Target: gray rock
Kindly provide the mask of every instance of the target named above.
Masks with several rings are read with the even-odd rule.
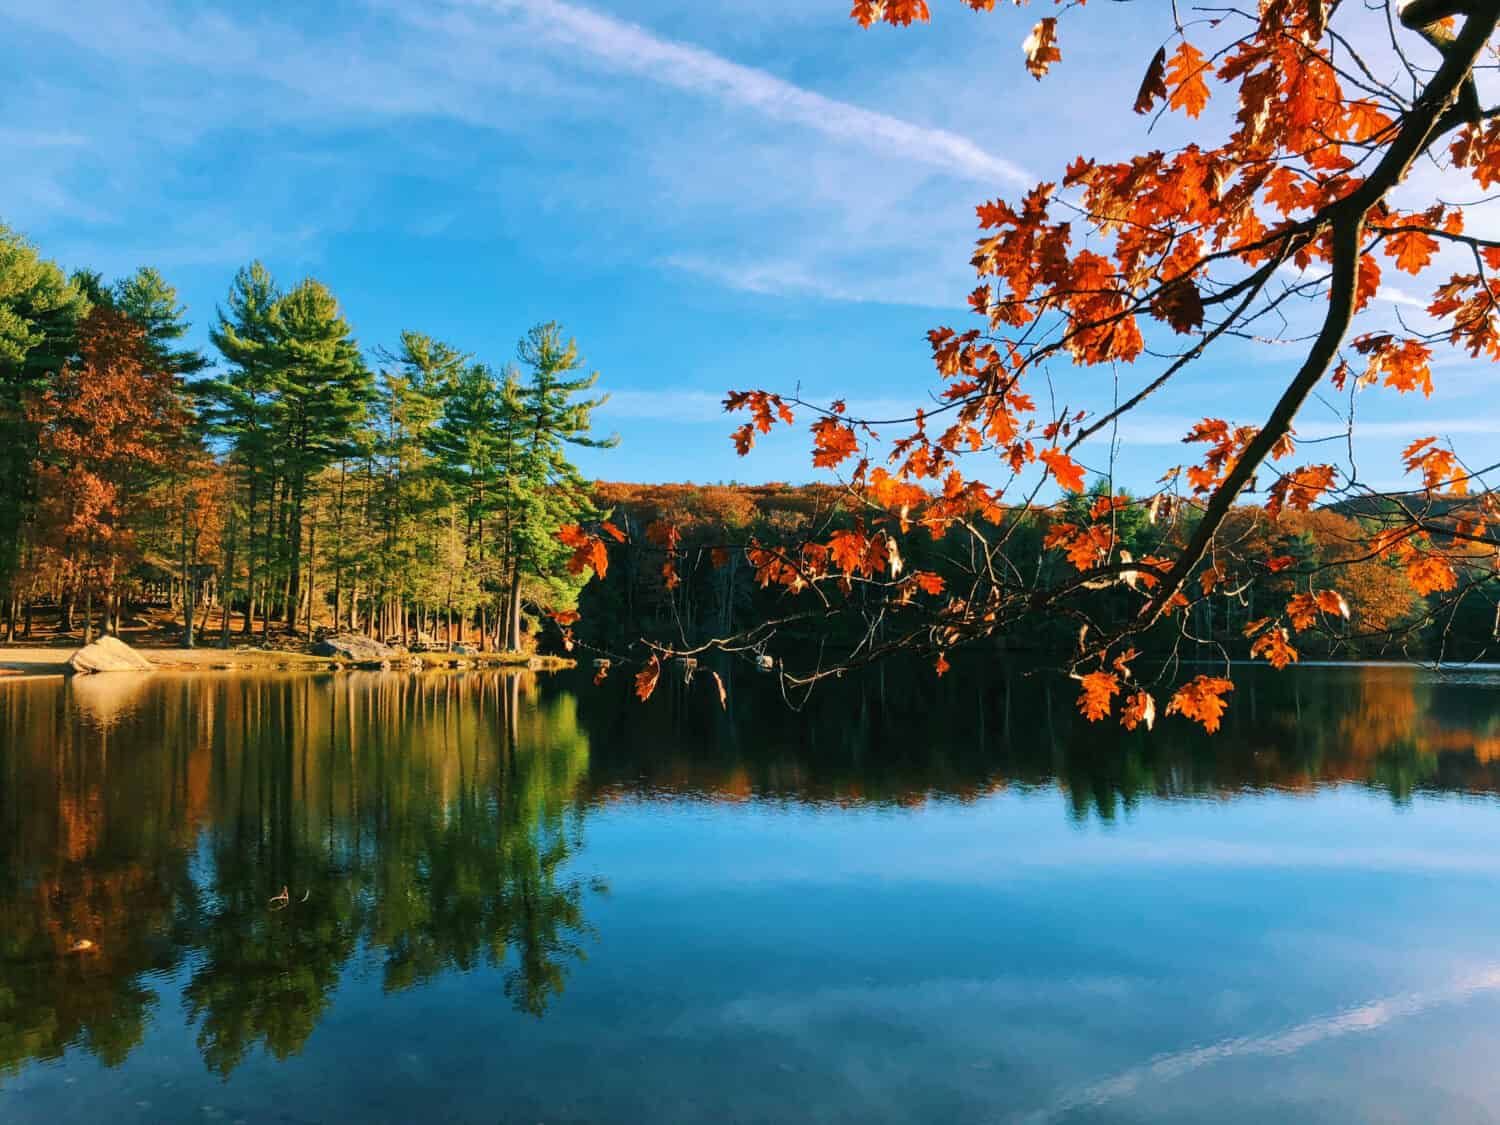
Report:
[[[131,672],[152,671],[154,667],[149,661],[116,637],[105,636],[72,654],[67,662],[68,671],[75,674],[87,674],[107,672]]]
[[[377,640],[353,633],[340,633],[321,638],[313,648],[314,655],[331,657],[361,664],[381,664],[389,661],[397,654],[388,646]]]

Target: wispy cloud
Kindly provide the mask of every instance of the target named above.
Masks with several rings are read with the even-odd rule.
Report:
[[[1392,303],[1425,311],[1430,302],[1417,297],[1398,288],[1386,285],[1380,285],[1376,291],[1376,298]]]
[[[1014,1119],[1038,1125],[1135,1095],[1145,1085],[1173,1080],[1208,1066],[1239,1059],[1287,1056],[1324,1043],[1352,1035],[1373,1033],[1436,1008],[1463,1003],[1475,996],[1500,991],[1500,967],[1490,967],[1430,990],[1409,992],[1380,999],[1266,1035],[1228,1039],[1155,1058],[1147,1064],[1123,1072],[1082,1089],[1068,1093],[1042,1111],[1019,1115]]]
[[[732,262],[686,254],[676,254],[663,259],[662,264],[669,268],[701,276],[742,291],[778,297],[808,297],[834,301],[932,308],[955,309],[959,303],[950,299],[952,294],[938,292],[940,287],[921,281],[915,283],[903,278],[875,278],[857,287],[845,284],[828,272],[813,269],[806,263],[790,260]]]
[[[634,74],[673,88],[721,100],[779,121],[802,126],[841,141],[880,149],[884,153],[987,184],[999,180],[1028,186],[1034,179],[1019,166],[988,151],[958,133],[915,123],[808,90],[761,69],[737,63],[700,47],[663,38],[642,27],[559,0],[466,0],[469,6],[503,13],[520,12],[530,17],[538,34],[580,50],[617,70]]]

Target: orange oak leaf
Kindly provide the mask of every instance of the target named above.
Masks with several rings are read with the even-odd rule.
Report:
[[[1141,690],[1133,693],[1126,699],[1121,711],[1121,724],[1128,730],[1134,730],[1143,723],[1148,731],[1153,728],[1156,715],[1156,703],[1151,693]]]
[[[1309,628],[1316,623],[1318,610],[1318,599],[1311,593],[1299,593],[1286,604],[1286,613],[1294,628],[1299,631]]]
[[[944,591],[945,581],[941,576],[931,572],[919,571],[912,574],[912,579],[921,591],[930,595],[939,595]]]
[[[661,672],[661,663],[659,657],[653,654],[649,661],[635,677],[635,692],[641,701],[647,701],[654,692],[658,683]]]
[[[1034,27],[1022,46],[1026,59],[1026,69],[1038,80],[1044,77],[1052,63],[1060,61],[1061,55],[1057,45],[1056,28],[1057,18],[1048,16],[1041,19]]]
[[[814,437],[813,463],[816,468],[833,468],[859,451],[859,442],[853,429],[832,417],[826,417],[814,423],[811,427]]]
[[[1234,684],[1226,679],[1199,674],[1195,679],[1177,689],[1167,707],[1166,714],[1180,714],[1184,717],[1201,723],[1206,731],[1211,734],[1218,730],[1227,705],[1222,696],[1234,690]]]
[[[1316,597],[1317,606],[1323,612],[1332,616],[1340,616],[1347,620],[1351,615],[1350,607],[1344,596],[1335,590],[1324,589],[1317,592]]]
[[[1113,708],[1112,697],[1120,692],[1119,678],[1111,673],[1099,671],[1081,676],[1080,693],[1078,700],[1078,709],[1090,722],[1097,722],[1109,716]]]
[[[1272,486],[1265,508],[1270,515],[1275,516],[1285,509],[1304,511],[1310,510],[1319,497],[1333,486],[1336,470],[1335,466],[1326,464],[1305,466],[1283,473]]]
[[[573,548],[574,552],[568,563],[569,573],[580,574],[587,567],[592,568],[598,578],[604,578],[608,568],[608,552],[602,540],[585,532],[576,523],[559,527],[556,537],[563,545]]]
[[[1418,274],[1425,268],[1439,248],[1437,239],[1419,230],[1405,230],[1388,236],[1385,245],[1386,255],[1395,259],[1397,268],[1414,275]]]
[[[1206,67],[1204,55],[1185,40],[1171,58],[1165,80],[1171,92],[1169,102],[1172,108],[1181,108],[1191,117],[1198,117],[1205,107],[1209,98],[1209,89],[1205,79]]]
[[[1424,596],[1454,589],[1457,585],[1458,577],[1453,567],[1444,558],[1424,553],[1414,553],[1406,563],[1406,571],[1407,577],[1415,591]]]
[[[846,576],[864,568],[869,542],[861,532],[853,530],[840,530],[831,536],[828,547],[831,560]]]
[[[1298,651],[1290,644],[1287,632],[1284,628],[1274,628],[1262,632],[1252,645],[1250,655],[1264,657],[1275,669],[1282,670],[1289,664],[1298,660]]]
[[[1040,451],[1039,456],[1054,477],[1065,490],[1076,492],[1082,492],[1084,488],[1084,469],[1058,447],[1050,447]]]

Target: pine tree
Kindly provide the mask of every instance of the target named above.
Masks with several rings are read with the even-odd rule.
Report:
[[[35,499],[33,467],[37,445],[36,427],[27,417],[27,404],[76,351],[78,326],[89,309],[88,301],[53,262],[42,260],[32,246],[8,227],[0,223],[0,594],[8,608],[13,604],[23,530]]]
[[[425,444],[433,459],[432,469],[446,500],[454,506],[462,528],[461,580],[449,597],[464,614],[480,602],[485,584],[491,579],[490,564],[493,541],[485,535],[501,501],[513,431],[517,400],[513,372],[500,379],[488,365],[474,362],[449,384],[439,421],[428,434]]]
[[[439,483],[432,469],[427,439],[441,418],[444,400],[464,372],[470,358],[447,345],[417,332],[403,331],[400,349],[395,354],[382,350],[378,354],[383,363],[375,403],[378,430],[376,454],[380,462],[379,511],[384,549],[380,554],[379,586],[397,595],[431,605],[438,599],[451,606],[455,587],[437,572],[440,539],[431,518],[437,512]]]
[[[177,291],[153,267],[142,267],[129,277],[116,282],[110,290],[113,306],[140,326],[145,332],[147,346],[158,366],[181,380],[188,380],[205,370],[210,363],[200,350],[177,347],[192,326],[186,319],[186,306],[178,304]]]
[[[245,531],[247,555],[244,634],[252,633],[257,590],[257,516],[262,502],[268,499],[275,474],[275,383],[277,371],[276,335],[272,315],[280,295],[268,270],[258,261],[238,271],[228,294],[227,309],[219,309],[210,339],[229,365],[227,371],[202,386],[205,416],[212,431],[227,441],[230,458],[241,470],[245,488]],[[232,597],[235,540],[229,538],[223,588],[226,599]],[[269,533],[261,540],[261,557],[266,556]],[[227,599],[222,640],[228,640]]]
[[[584,366],[574,339],[564,341],[562,329],[555,321],[535,326],[518,344],[518,357],[528,371],[528,379],[516,389],[513,427],[516,443],[506,479],[505,502],[508,586],[502,621],[506,647],[513,652],[522,649],[523,582],[529,578],[539,583],[538,597],[553,605],[576,600],[578,583],[568,575],[567,562],[571,552],[555,539],[558,527],[595,516],[588,485],[567,456],[567,447],[609,448],[618,444],[618,436],[601,439],[589,437],[592,413],[607,397],[577,399],[597,383],[598,372],[574,377]]]
[[[333,294],[317,280],[306,279],[274,304],[271,319],[279,374],[276,382],[285,477],[282,504],[285,619],[292,623],[302,594],[303,522],[310,484],[325,467],[358,451],[358,433],[367,414],[373,380]]]

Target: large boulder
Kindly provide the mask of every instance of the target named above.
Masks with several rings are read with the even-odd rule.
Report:
[[[74,653],[67,661],[68,672],[76,674],[85,674],[128,671],[133,672],[152,671],[154,667],[148,660],[114,636],[104,636]]]
[[[323,637],[314,645],[313,654],[363,664],[386,663],[399,655],[393,648],[379,641],[359,634],[349,633],[340,633]]]

